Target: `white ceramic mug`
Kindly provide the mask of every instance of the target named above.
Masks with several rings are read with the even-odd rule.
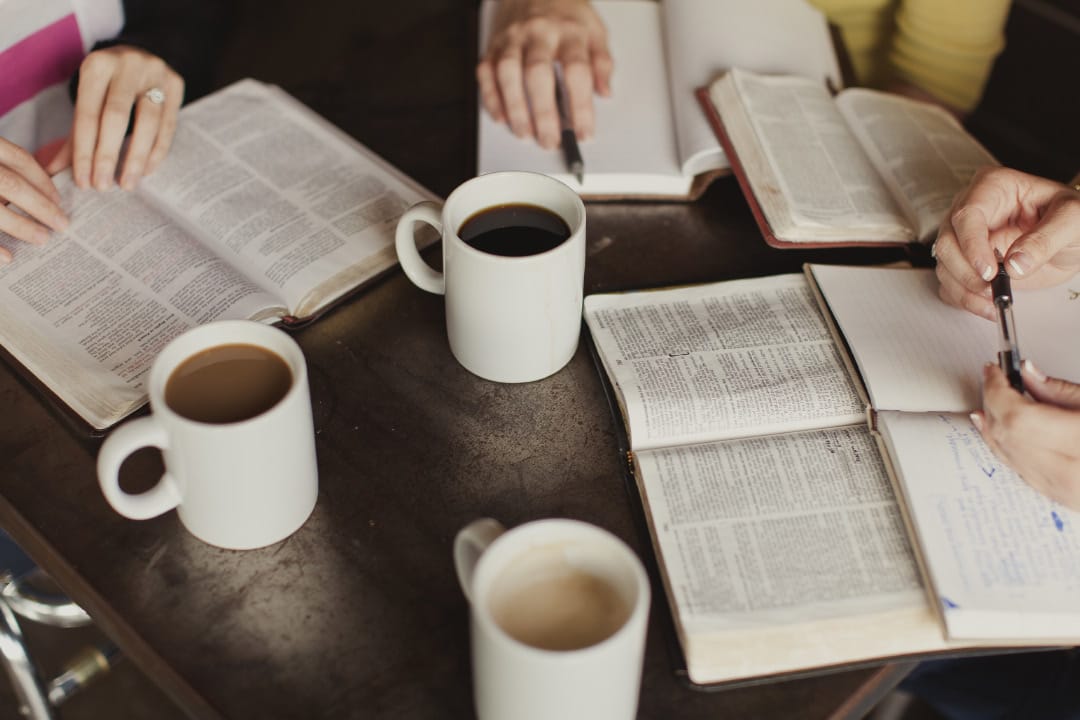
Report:
[[[426,200],[412,207],[399,219],[396,234],[397,256],[406,275],[421,289],[445,296],[447,331],[451,351],[462,366],[482,378],[499,382],[527,382],[547,377],[562,368],[573,357],[580,336],[585,256],[585,208],[579,196],[566,185],[545,175],[525,172],[497,172],[470,179],[454,190],[442,206]],[[458,234],[467,219],[486,209],[516,203],[537,206],[553,212],[566,222],[571,234],[565,242],[546,252],[518,257],[491,254],[467,245]],[[432,269],[418,254],[414,233],[415,222],[428,223],[442,234],[443,273]]]
[[[534,521],[508,531],[495,520],[481,519],[465,527],[455,538],[454,559],[458,577],[470,605],[474,697],[479,720],[632,720],[636,715],[650,598],[650,587],[642,564],[630,548],[609,532],[580,521],[557,519]],[[518,639],[506,629],[507,603],[524,598],[518,609],[534,614],[533,602],[541,603],[540,609],[571,604],[571,598],[540,591],[535,583],[583,573],[616,593],[623,606],[609,637],[577,649],[548,649]],[[551,631],[550,625],[540,626],[541,633]]]
[[[251,549],[283,540],[301,526],[313,510],[318,494],[317,466],[306,365],[299,345],[281,330],[257,322],[223,321],[197,327],[178,336],[165,346],[151,367],[148,390],[152,415],[127,422],[112,433],[101,447],[97,463],[99,483],[107,500],[118,513],[133,519],[148,519],[176,507],[181,522],[193,535],[212,545],[233,549]],[[210,348],[235,344],[255,345],[269,350],[287,362],[293,382],[283,397],[273,406],[250,419],[229,423],[204,423],[181,416],[165,403],[165,385],[175,369],[192,356]],[[118,473],[123,460],[137,449],[149,446],[161,448],[166,470],[156,485],[138,496],[125,492],[118,483]]]

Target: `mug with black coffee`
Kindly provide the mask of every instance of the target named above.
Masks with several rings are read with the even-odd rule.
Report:
[[[212,545],[234,549],[249,549],[279,542],[300,527],[314,508],[318,490],[314,436],[306,366],[300,347],[286,333],[255,321],[221,321],[190,329],[167,344],[152,365],[147,386],[153,415],[124,423],[107,438],[98,456],[98,479],[106,499],[122,516],[144,520],[176,508],[181,522],[195,536]],[[135,495],[121,489],[118,472],[126,456],[147,445],[161,448],[166,472],[151,490]]]
[[[448,341],[453,355],[467,370],[483,378],[500,382],[529,382],[549,376],[563,367],[574,354],[579,340],[585,259],[585,208],[577,194],[566,185],[545,175],[525,172],[499,172],[476,177],[456,188],[442,205],[427,201],[414,205],[399,219],[396,236],[397,256],[407,276],[421,289],[445,296]],[[432,269],[417,252],[414,232],[417,221],[434,226],[442,235],[443,273]]]
[[[628,546],[605,530],[575,520],[551,519],[527,523],[508,531],[493,519],[481,519],[463,528],[455,538],[454,561],[459,580],[470,605],[474,697],[479,720],[550,720],[632,720],[636,713],[650,596],[649,584],[642,563]]]

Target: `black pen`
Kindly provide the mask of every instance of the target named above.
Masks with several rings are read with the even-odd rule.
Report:
[[[556,63],[554,67],[556,86],[556,103],[559,115],[561,134],[561,148],[567,168],[576,178],[579,184],[583,184],[584,176],[584,164],[580,152],[570,116],[569,103],[561,65]]]
[[[997,309],[1000,333],[998,357],[999,365],[1007,377],[1012,387],[1020,393],[1024,392],[1021,370],[1021,358],[1016,336],[1016,331],[1012,308],[1013,302],[1010,279],[999,251],[995,250],[998,261],[998,272],[991,282],[994,305]]]

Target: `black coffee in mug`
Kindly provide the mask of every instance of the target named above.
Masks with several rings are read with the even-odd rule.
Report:
[[[556,248],[571,236],[570,227],[562,217],[546,208],[527,204],[506,204],[487,208],[472,215],[461,225],[458,234],[462,241],[480,251],[499,256],[519,257],[539,254]]]
[[[166,383],[164,395],[166,404],[176,413],[191,420],[206,423],[234,423],[253,418],[272,408],[287,394],[293,383],[292,372],[287,362],[274,352],[263,347],[249,344],[224,344],[208,348],[189,357],[173,370]]]

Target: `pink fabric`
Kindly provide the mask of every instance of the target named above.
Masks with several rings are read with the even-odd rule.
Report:
[[[70,14],[22,40],[0,53],[0,117],[51,85],[67,81],[78,67],[83,57],[82,41],[75,14]]]

